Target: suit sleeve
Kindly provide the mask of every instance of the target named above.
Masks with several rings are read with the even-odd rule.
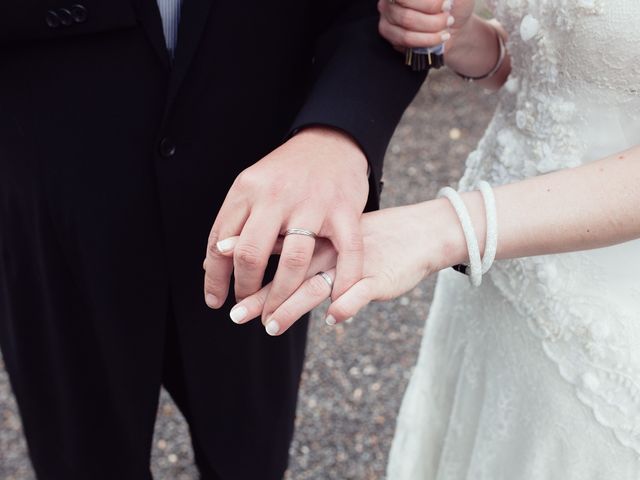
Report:
[[[378,14],[375,0],[351,1],[341,0],[341,6],[317,40],[314,61],[314,84],[293,125],[293,131],[312,125],[330,126],[350,134],[360,146],[368,159],[371,168],[370,181],[370,196],[367,209],[377,208],[384,156],[390,139],[404,111],[416,94],[427,74],[413,72],[404,65],[402,56],[389,45],[378,33]]]

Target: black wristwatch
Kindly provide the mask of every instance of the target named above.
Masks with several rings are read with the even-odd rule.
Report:
[[[405,56],[405,64],[411,67],[413,71],[423,71],[431,69],[438,69],[444,66],[444,54],[433,52],[430,49],[418,48],[416,49],[407,49]]]

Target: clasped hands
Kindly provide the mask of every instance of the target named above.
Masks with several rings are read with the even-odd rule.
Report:
[[[369,302],[394,298],[411,289],[425,276],[453,264],[466,254],[455,215],[446,201],[441,200],[362,214],[368,194],[367,162],[360,149],[350,137],[335,130],[320,128],[311,128],[298,134],[281,147],[242,173],[231,188],[210,233],[205,262],[205,302],[212,308],[221,308],[228,294],[230,275],[235,270],[236,304],[231,311],[231,318],[237,323],[244,323],[260,316],[269,335],[281,335],[303,315],[331,297],[327,318],[329,324],[339,323],[353,316]],[[262,288],[263,277],[269,257],[272,253],[281,254],[274,280]],[[318,239],[303,235],[281,236],[288,228],[301,228],[318,233]],[[326,272],[334,282],[332,288],[318,272]]]
[[[334,248],[334,297],[338,297],[362,277],[364,259],[359,220],[368,196],[367,160],[357,144],[347,135],[336,130],[322,127],[311,127],[300,132],[279,148],[240,174],[232,186],[221,208],[210,233],[204,266],[205,272],[205,301],[210,308],[221,308],[228,294],[231,272],[235,277],[235,295],[241,306],[235,308],[233,317],[239,324],[261,314],[269,334],[283,333],[294,320],[274,315],[308,278],[317,247],[313,237],[301,235],[280,236],[289,228],[299,228],[314,232]],[[261,288],[268,261],[272,253],[280,253],[278,268],[272,283],[267,287]]]
[[[275,336],[283,333],[300,317],[330,297],[332,302],[327,315],[327,323],[334,324],[350,318],[371,301],[393,298],[411,289],[426,275],[456,262],[465,252],[460,246],[457,222],[447,202],[437,201],[362,215],[368,195],[367,160],[352,137],[331,128],[311,127],[300,132],[279,148],[240,174],[232,186],[211,229],[204,264],[205,274],[204,291],[206,304],[213,309],[222,308],[228,295],[230,278],[234,271],[236,303],[230,314],[235,323],[243,323],[260,316],[268,333]],[[473,9],[473,0],[457,0],[452,11],[450,0],[381,0],[378,5],[381,14],[379,30],[396,48],[416,46],[434,46],[456,35],[469,18]],[[274,253],[281,254],[273,282],[261,287],[269,258]],[[282,235],[292,227],[317,233],[317,240],[305,235]],[[326,272],[334,282],[331,286],[318,272]]]

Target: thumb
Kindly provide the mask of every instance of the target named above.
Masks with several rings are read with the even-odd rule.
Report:
[[[375,279],[372,277],[368,277],[359,281],[350,288],[330,305],[327,313],[326,322],[329,325],[334,325],[345,321],[354,316],[365,306],[375,299],[374,293],[375,291]]]

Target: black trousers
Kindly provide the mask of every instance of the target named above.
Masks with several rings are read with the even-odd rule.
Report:
[[[111,166],[57,170],[80,176],[65,183],[30,170],[29,165],[11,161],[11,182],[3,182],[0,199],[0,345],[21,415],[32,462],[40,480],[150,480],[149,459],[160,386],[165,385],[189,423],[197,463],[205,480],[279,480],[286,469],[305,345],[306,320],[281,337],[269,338],[259,321],[238,327],[228,317],[231,301],[217,313],[207,308],[203,302],[201,265],[205,250],[207,227],[214,215],[196,215],[199,228],[184,229],[182,240],[188,251],[185,272],[172,277],[156,189],[149,161],[141,155],[138,162],[112,160]],[[70,202],[50,193],[57,188],[84,190],[82,197]],[[109,168],[118,171],[118,183],[107,182]],[[179,300],[183,308],[177,316],[171,305]],[[209,202],[204,189],[198,204]],[[197,210],[184,202],[185,212]]]

